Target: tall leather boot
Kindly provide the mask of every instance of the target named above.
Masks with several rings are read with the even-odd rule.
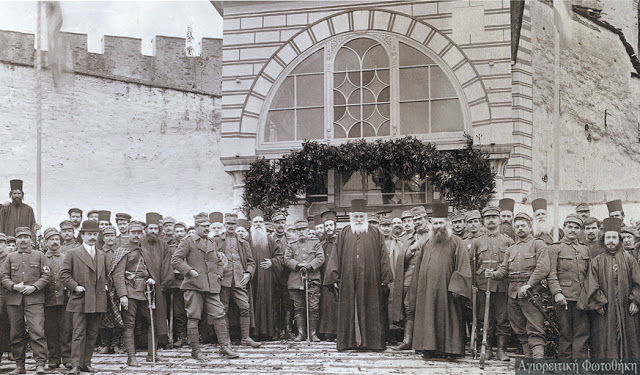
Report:
[[[317,335],[317,330],[318,318],[319,312],[317,311],[313,311],[315,312],[310,312],[309,317],[309,324],[310,330],[309,334],[311,342],[317,342],[321,341]]]
[[[412,341],[413,331],[414,321],[412,320],[407,320],[405,325],[404,338],[401,344],[392,348],[395,350],[411,350],[412,348]]]
[[[240,317],[241,339],[241,344],[247,346],[254,348],[258,348],[262,345],[253,340],[250,336],[250,317]]]
[[[502,361],[509,361],[510,359],[506,351],[506,341],[507,337],[503,336],[497,336],[497,355],[496,353],[497,360]]]
[[[538,344],[531,347],[532,357],[534,359],[544,359],[545,357],[544,349],[544,345]]]
[[[306,320],[304,316],[304,314],[297,313],[295,317],[296,325],[298,332],[297,336],[293,339],[295,340],[293,341],[300,342],[306,339]]]
[[[230,358],[239,358],[238,354],[232,350],[231,345],[228,328],[225,317],[223,317],[214,319],[214,328],[218,339],[219,347],[219,354]]]
[[[122,340],[127,354],[127,365],[131,367],[141,367],[136,358],[136,351],[134,333],[134,328],[125,328],[123,332]]]
[[[289,311],[285,311],[285,333],[283,338],[286,340],[293,340],[295,336],[293,335],[292,330],[292,311],[288,310]]]
[[[199,361],[203,361],[206,360],[202,353],[200,349],[200,342],[198,326],[197,320],[192,327],[187,327],[187,334],[188,340],[190,344],[191,350],[191,357]]]
[[[528,343],[521,343],[521,345],[523,350],[524,358],[531,359],[532,357],[532,350]]]

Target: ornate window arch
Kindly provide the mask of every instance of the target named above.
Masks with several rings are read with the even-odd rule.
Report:
[[[460,84],[447,64],[435,52],[405,36],[382,31],[368,31],[342,34],[326,40],[303,52],[286,67],[272,85],[259,118],[258,150],[297,148],[306,139],[340,142],[355,138],[371,139],[410,135],[432,141],[460,139],[464,132],[470,133],[471,124],[469,107]]]

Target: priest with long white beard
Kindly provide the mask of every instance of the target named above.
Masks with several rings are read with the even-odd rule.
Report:
[[[363,199],[355,199],[351,203],[350,225],[345,227],[338,236],[336,247],[329,259],[325,273],[324,285],[338,287],[338,311],[337,350],[355,349],[382,350],[386,349],[385,330],[383,323],[383,313],[384,303],[382,299],[382,287],[392,281],[392,274],[389,262],[389,257],[383,236],[379,229],[369,225],[366,210],[367,201]]]
[[[549,220],[549,215],[547,209],[547,201],[541,197],[532,201],[531,203],[534,214],[533,224],[532,222],[533,237],[542,240],[548,245],[554,244],[552,228],[553,229],[552,223]],[[564,234],[559,227],[559,240],[563,238]]]
[[[250,213],[251,221],[250,241],[252,254],[254,260],[258,266],[252,279],[253,304],[255,323],[255,334],[260,339],[269,339],[275,336],[277,330],[276,319],[276,297],[275,292],[277,280],[275,274],[281,272],[284,266],[283,251],[280,246],[276,243],[272,237],[268,236],[265,226],[263,211],[254,208]]]
[[[451,359],[464,355],[465,343],[465,331],[462,306],[465,298],[471,298],[471,269],[467,248],[463,240],[453,234],[448,217],[448,204],[434,203],[432,224],[433,228],[433,236],[421,247],[416,264],[408,298],[410,298],[407,310],[407,319],[414,319],[412,349],[422,353],[425,358],[441,356]]]

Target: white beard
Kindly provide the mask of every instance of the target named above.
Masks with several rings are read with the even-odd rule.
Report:
[[[368,219],[365,214],[364,223],[360,224],[355,223],[352,217],[350,217],[350,223],[351,229],[355,234],[359,234],[363,233],[368,232],[369,224],[367,220]]]
[[[549,234],[551,233],[551,225],[552,224],[547,221],[543,222],[538,221],[534,221],[533,225],[532,226],[534,237],[536,237],[544,233]]]
[[[268,241],[268,236],[266,230],[267,229],[263,227],[259,228],[259,229],[252,225],[251,230],[251,243],[257,246],[259,246],[263,247],[267,245]]]

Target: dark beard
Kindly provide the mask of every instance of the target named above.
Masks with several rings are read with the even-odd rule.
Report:
[[[158,241],[158,237],[154,234],[148,234],[147,237],[148,242],[153,245],[155,245]]]
[[[22,198],[17,197],[13,197],[12,200],[12,204],[17,205],[18,205],[18,206],[22,204]]]
[[[441,228],[434,229],[434,234],[433,236],[435,243],[439,244],[443,244],[449,240],[449,235],[446,228],[444,227],[439,227]]]

